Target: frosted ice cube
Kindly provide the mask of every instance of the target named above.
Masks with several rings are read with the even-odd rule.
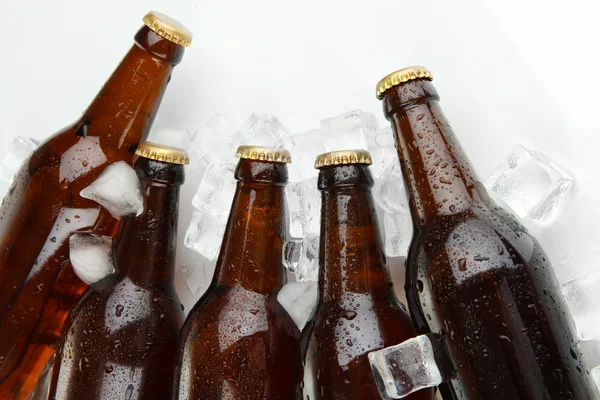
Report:
[[[159,144],[166,145],[186,150],[190,148],[191,143],[193,135],[185,128],[165,128],[161,129],[157,129],[153,130],[150,136],[150,141]]]
[[[579,337],[583,340],[589,340],[600,336],[600,290],[600,272],[595,271],[566,282],[562,285],[561,289],[572,315]]]
[[[376,181],[373,190],[373,196],[378,205],[387,212],[401,214],[409,214],[407,198],[398,159],[394,160]]]
[[[290,181],[295,182],[305,180],[310,178],[314,178],[318,175],[318,171],[313,167],[317,156],[325,152],[325,148],[323,142],[320,130],[310,130],[293,135],[289,139],[289,144],[286,144],[286,148],[290,151],[292,158],[292,163],[288,165],[290,176]]]
[[[208,275],[205,266],[205,261],[202,256],[198,255],[190,262],[184,263],[181,267],[181,271],[185,282],[193,297],[198,298],[200,293],[206,289],[210,283],[212,277]]]
[[[309,235],[301,239],[292,239],[284,243],[283,250],[283,260],[284,266],[294,273],[297,282],[317,281],[319,273],[319,244],[320,236]]]
[[[113,217],[117,219],[133,216],[138,216],[143,212],[144,208],[140,185],[140,182],[134,169],[124,161],[120,161],[109,165],[95,181],[89,186],[80,191],[80,196],[95,201],[108,210]]]
[[[283,125],[277,117],[269,114],[257,113],[253,113],[245,122],[233,138],[233,143],[236,147],[240,145],[251,145],[273,147],[283,147],[284,141],[289,135]]]
[[[235,169],[235,165],[231,164],[224,164],[214,163],[209,165],[205,172],[199,185],[197,191],[192,200],[192,205],[196,208],[224,223],[226,222],[230,211],[237,184],[234,175]]]
[[[195,210],[184,238],[184,244],[189,248],[198,252],[209,260],[214,261],[218,256],[225,229],[226,223],[200,211]]]
[[[539,152],[530,151],[517,144],[511,151],[507,157],[496,169],[485,183],[492,195],[498,198],[507,205],[520,217],[543,221],[548,219],[572,187],[573,181],[572,177]]]
[[[385,250],[385,254],[390,257],[395,257],[406,256],[408,252],[408,248],[412,237],[412,224],[410,216],[407,214],[401,214],[385,212],[384,217]]]
[[[320,124],[325,148],[326,152],[347,149],[368,149],[366,136],[375,136],[377,131],[377,123],[374,114],[364,112],[360,110],[355,110],[338,116],[321,120]]]
[[[288,184],[286,188],[286,198],[290,222],[290,234],[294,237],[303,237],[309,235],[318,235],[320,232],[320,211],[321,204],[320,193],[317,188],[317,178],[311,178],[303,181]]]
[[[318,286],[317,282],[290,282],[283,286],[277,295],[277,299],[279,302],[292,318],[300,330],[302,330],[312,313],[316,305],[318,297]]]
[[[434,359],[433,346],[428,336],[422,335],[394,346],[371,352],[368,356],[377,385],[383,398],[400,399],[420,389],[439,385],[442,381],[442,376]]]
[[[70,237],[69,242],[70,260],[74,271],[79,278],[88,285],[96,282],[102,279],[109,274],[114,273],[114,266],[112,256],[112,238],[110,237],[87,233],[76,233]]]
[[[193,153],[198,154],[205,164],[220,163],[236,163],[235,155],[235,151],[238,145],[234,138],[239,125],[234,119],[220,114],[216,114],[205,124],[196,131],[192,139],[192,147]]]

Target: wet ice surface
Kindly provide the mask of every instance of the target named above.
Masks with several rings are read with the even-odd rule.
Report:
[[[438,386],[443,380],[434,358],[432,343],[427,336],[422,335],[399,344],[369,353],[369,359],[378,387],[383,398],[398,399],[403,398],[412,393],[423,388]]]
[[[303,238],[292,239],[285,242],[283,248],[283,261],[286,268],[294,273],[296,281],[300,282],[317,281],[319,272],[319,245],[320,237],[315,235],[310,235]]]
[[[292,318],[300,330],[302,330],[312,313],[316,305],[318,297],[318,287],[317,282],[290,282],[283,286],[283,287],[279,292],[277,298],[279,302]]]
[[[135,171],[130,165],[123,161],[119,161],[109,165],[95,181],[89,186],[83,189],[79,194],[83,197],[95,201],[108,210],[113,217],[117,219],[134,216],[139,216],[143,211],[143,200],[140,188],[140,182]]]
[[[83,281],[88,285],[98,281],[114,271],[114,267],[111,248],[112,244],[112,238],[110,237],[86,233],[78,233],[72,235],[69,240],[69,257],[75,273]]]
[[[19,170],[22,163],[30,156],[40,143],[38,140],[32,138],[20,137],[14,138],[10,148],[6,153],[0,167],[0,196],[3,197],[7,191],[13,180],[13,178]]]
[[[508,156],[496,169],[485,183],[491,194],[506,204],[520,217],[543,221],[549,219],[574,184],[572,177],[541,153],[529,150],[518,144],[513,148]]]

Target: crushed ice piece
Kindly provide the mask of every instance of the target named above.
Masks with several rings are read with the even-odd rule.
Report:
[[[109,165],[93,183],[79,192],[82,197],[95,201],[110,212],[113,217],[117,219],[134,216],[138,216],[143,213],[144,208],[140,182],[134,169],[124,161],[119,161]]]
[[[300,330],[303,329],[311,315],[316,305],[318,298],[318,282],[290,282],[283,286],[277,295],[277,299],[282,306],[292,318]]]
[[[492,195],[506,204],[520,217],[543,221],[547,220],[558,207],[561,202],[573,185],[573,178],[541,153],[529,150],[518,144],[511,151],[507,157],[490,176],[485,183]]]
[[[199,253],[211,261],[215,261],[218,256],[225,230],[226,223],[200,211],[194,210],[190,224],[186,232],[184,242],[185,246]]]
[[[235,151],[238,146],[235,135],[240,125],[234,119],[220,114],[216,114],[205,124],[197,130],[194,134],[191,142],[191,146],[194,153],[199,155],[205,164],[209,165],[213,163],[230,164],[236,164]]]
[[[411,218],[409,214],[401,214],[384,212],[385,254],[389,257],[395,257],[406,256],[408,252],[413,230]]]
[[[283,250],[283,262],[285,267],[294,273],[298,282],[317,281],[319,276],[319,244],[320,237],[311,235],[300,239],[292,239],[284,243]]]
[[[392,162],[376,181],[373,190],[373,195],[376,202],[382,209],[389,213],[405,214],[409,214],[408,203],[399,162],[396,158],[395,162]]]
[[[112,257],[112,238],[105,236],[88,233],[76,233],[71,236],[69,240],[70,261],[77,276],[84,282],[89,285],[102,279],[106,276],[114,272],[114,265]]]
[[[192,200],[192,205],[196,208],[224,223],[226,222],[231,209],[232,203],[236,188],[237,182],[234,176],[235,169],[235,165],[231,164],[224,164],[214,163],[209,165],[205,172],[199,185],[196,193]]]
[[[286,148],[291,154],[293,162],[288,166],[291,182],[303,181],[312,178],[316,178],[319,172],[314,167],[315,161],[317,156],[325,152],[325,148],[323,142],[320,130],[309,130],[291,136],[286,144]]]
[[[573,319],[580,339],[584,340],[588,340],[596,338],[600,336],[600,289],[600,272],[594,271],[569,281],[562,285],[561,289],[571,313]]]
[[[232,144],[236,147],[240,145],[249,145],[283,148],[284,141],[289,135],[283,125],[278,118],[270,114],[256,113],[252,113],[235,135],[234,135]]]
[[[368,149],[366,136],[372,137],[376,136],[377,130],[377,122],[374,115],[360,110],[354,110],[338,116],[321,120],[320,124],[321,128],[324,145],[327,152],[347,149]]]
[[[434,358],[433,346],[429,338],[423,334],[397,345],[371,352],[368,356],[375,379],[382,398],[397,399],[403,398],[414,392],[424,388],[438,386],[442,381],[442,377]]]
[[[321,198],[317,186],[317,177],[302,181],[290,183],[286,186],[286,199],[290,223],[290,233],[292,237],[304,237],[310,235],[319,235],[320,231]]]

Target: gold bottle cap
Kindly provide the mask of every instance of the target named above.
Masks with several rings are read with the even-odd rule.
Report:
[[[286,163],[291,163],[291,157],[290,152],[286,150],[281,148],[277,148],[258,146],[249,146],[243,145],[239,146],[235,154],[235,157],[239,158],[256,160],[273,162]]]
[[[189,164],[189,158],[187,152],[181,149],[164,145],[147,142],[141,142],[134,153],[141,157],[163,162],[174,164],[180,164],[184,165]]]
[[[433,80],[433,76],[429,70],[422,66],[413,66],[411,67],[403,68],[388,75],[379,81],[376,88],[376,95],[378,99],[381,99],[387,90],[398,85],[412,80],[421,79]]]
[[[344,150],[325,153],[317,156],[314,167],[317,169],[327,166],[346,164],[361,164],[372,165],[372,159],[369,151],[357,149],[358,150]]]
[[[172,42],[182,46],[189,47],[191,44],[193,33],[183,25],[174,19],[162,13],[154,11],[149,11],[143,18],[143,22],[153,31],[162,37]]]

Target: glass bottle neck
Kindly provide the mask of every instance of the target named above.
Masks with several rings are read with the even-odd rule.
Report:
[[[118,275],[129,277],[136,284],[142,286],[154,286],[173,287],[179,195],[180,185],[166,183],[148,180],[142,180],[141,190],[144,197],[144,211],[140,216],[124,220],[120,225],[119,232],[115,238],[115,244],[113,248],[113,257]]]
[[[287,220],[284,201],[285,182],[287,182],[287,170],[284,164],[262,162],[251,160],[241,160],[236,171],[236,178],[239,179],[215,271],[215,284],[229,286],[240,285],[247,289],[258,293],[267,294],[278,291],[286,282],[285,272],[282,261],[282,249],[287,233]],[[285,175],[283,182],[263,182],[247,179],[243,175],[250,175],[271,169],[273,173]]]
[[[170,78],[173,68],[182,59],[184,48],[161,37],[144,26],[136,35],[134,44],[92,102],[76,126],[78,136],[98,136],[104,140],[109,141],[111,145],[105,147],[122,151],[129,150],[147,137]]]
[[[359,295],[382,297],[393,295],[388,272],[385,266],[386,262],[382,247],[382,242],[371,190],[372,178],[366,166],[339,166],[347,170],[338,174],[333,171],[324,171],[329,167],[322,169],[319,183],[319,187],[322,191],[320,261],[319,291],[322,302],[344,302],[346,297],[355,298]],[[339,176],[366,175],[367,184],[342,185],[333,187],[327,181],[328,177],[323,174],[330,173]]]
[[[459,144],[439,105],[439,96],[429,81],[413,81],[389,90],[384,97],[384,111],[392,126],[396,141],[402,172],[409,197],[410,207],[414,223],[417,229],[433,216],[446,216],[460,213],[472,208],[475,202],[484,198],[485,194]]]

